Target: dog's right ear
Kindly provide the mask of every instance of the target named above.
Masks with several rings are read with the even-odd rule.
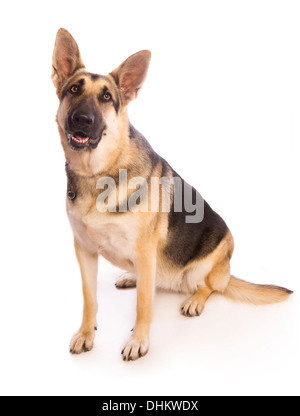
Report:
[[[56,88],[59,88],[62,83],[72,75],[77,69],[85,67],[82,61],[77,43],[71,35],[66,29],[61,28],[57,33],[56,38],[54,50],[52,60],[52,73],[51,77]]]

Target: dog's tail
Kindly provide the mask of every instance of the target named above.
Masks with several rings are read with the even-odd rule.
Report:
[[[285,288],[277,286],[271,285],[260,285],[247,282],[239,279],[233,276],[231,276],[229,283],[223,294],[227,297],[239,302],[244,302],[256,305],[261,305],[274,303],[283,301],[287,299],[293,292]]]

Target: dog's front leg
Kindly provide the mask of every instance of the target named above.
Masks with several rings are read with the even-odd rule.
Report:
[[[74,354],[79,354],[83,352],[89,351],[93,348],[93,344],[95,335],[95,331],[97,328],[96,318],[97,310],[97,297],[96,299],[97,285],[98,255],[97,253],[92,254],[84,249],[75,239],[74,241],[76,254],[79,264],[81,273],[84,303],[82,324],[78,332],[73,337],[70,344],[70,352]]]
[[[153,299],[155,285],[156,267],[156,250],[144,241],[142,241],[137,251],[137,259],[136,263],[137,275],[137,317],[133,333],[122,351],[123,359],[125,361],[135,360],[143,356],[148,352],[149,346],[149,337],[150,327],[152,319]]]

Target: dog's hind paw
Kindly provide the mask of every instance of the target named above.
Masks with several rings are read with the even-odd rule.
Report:
[[[204,309],[204,303],[199,301],[199,300],[194,298],[194,296],[192,296],[192,297],[188,299],[182,304],[181,308],[181,312],[184,316],[191,317],[200,316]]]
[[[124,272],[120,277],[116,283],[116,285],[115,283],[116,288],[121,289],[132,288],[136,287],[136,276],[132,273],[128,272]]]

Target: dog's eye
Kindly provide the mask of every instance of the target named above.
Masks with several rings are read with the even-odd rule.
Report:
[[[103,96],[104,100],[107,101],[111,100],[112,97],[110,93],[105,93]]]
[[[79,92],[79,87],[77,85],[73,85],[72,87],[71,85],[70,92],[73,94],[75,94]]]

